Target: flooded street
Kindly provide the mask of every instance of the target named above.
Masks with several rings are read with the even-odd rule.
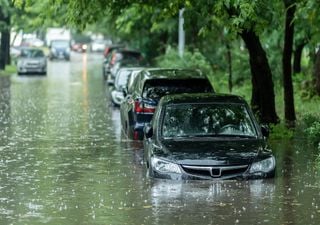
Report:
[[[102,58],[98,55],[74,54],[70,62],[59,61],[49,62],[47,76],[15,76],[0,79],[0,224],[55,224],[59,225],[100,224],[138,225],[143,224],[167,225],[172,224],[224,224],[320,224],[320,162],[317,158],[317,148],[301,140],[287,141],[274,141],[271,145],[274,150],[277,161],[276,179],[247,181],[194,181],[190,182],[158,180],[148,178],[142,164],[142,143],[121,139],[119,110],[110,106],[108,94],[103,80],[101,68]]]

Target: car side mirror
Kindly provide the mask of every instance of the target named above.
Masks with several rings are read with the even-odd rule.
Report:
[[[145,124],[144,131],[145,136],[147,139],[152,137],[153,135],[153,129],[151,125],[149,124],[147,124],[146,126]]]
[[[261,125],[261,131],[263,136],[267,138],[269,137],[269,133],[270,133],[269,129],[267,125]]]

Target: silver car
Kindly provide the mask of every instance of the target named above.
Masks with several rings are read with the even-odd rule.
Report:
[[[17,62],[17,71],[18,75],[31,73],[29,74],[39,74],[46,75],[47,71],[47,58],[44,53],[43,50],[35,48],[22,48],[19,56]]]
[[[125,90],[127,89],[127,85],[129,80],[132,75],[133,74],[142,70],[144,68],[142,67],[122,67],[124,68],[120,68],[116,74],[115,79],[114,86],[111,91],[111,100],[113,105],[115,106],[119,106],[123,100],[124,98],[124,88]]]

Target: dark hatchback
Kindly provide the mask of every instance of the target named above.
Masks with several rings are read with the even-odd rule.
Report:
[[[120,105],[120,109],[122,129],[123,133],[132,139],[136,140],[143,139],[143,129],[146,124],[150,123],[151,120],[156,107],[161,97],[168,94],[185,93],[201,93],[214,92],[214,91],[208,79],[197,70],[183,69],[165,69],[151,68],[149,69],[145,69],[138,73],[134,79],[133,83],[127,95]]]
[[[236,179],[267,178],[274,177],[275,173],[275,158],[266,143],[267,130],[259,126],[254,116],[246,102],[240,97],[232,95],[204,94],[181,94],[163,97],[159,103],[153,119],[151,123],[145,127],[144,154],[144,159],[150,176],[157,178],[180,179]]]

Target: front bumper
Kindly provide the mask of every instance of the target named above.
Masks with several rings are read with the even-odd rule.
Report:
[[[18,68],[17,72],[20,73],[46,73],[46,66],[41,66],[39,67],[18,67]]]

